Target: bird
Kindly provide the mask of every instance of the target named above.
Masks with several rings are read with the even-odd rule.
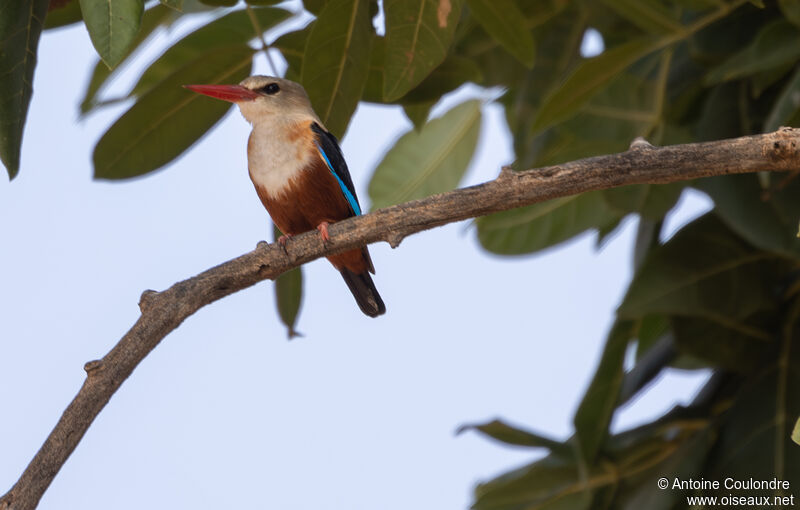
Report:
[[[327,130],[313,109],[305,89],[298,83],[278,77],[257,75],[246,78],[237,85],[184,85],[191,91],[236,104],[243,116],[252,126],[247,145],[249,175],[260,199],[273,221],[283,234],[278,241],[283,247],[289,237],[317,229],[324,243],[329,241],[329,224],[363,213],[344,157],[336,137]],[[368,249],[363,247],[327,257],[334,267],[339,271],[362,312],[371,318],[386,313],[385,305],[375,286],[371,276],[375,271]]]

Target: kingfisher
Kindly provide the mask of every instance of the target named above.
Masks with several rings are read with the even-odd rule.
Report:
[[[284,233],[277,241],[284,246],[289,237],[314,229],[318,230],[323,242],[329,242],[328,228],[331,223],[362,214],[349,171],[337,139],[324,126],[314,111],[306,91],[300,84],[281,78],[260,75],[248,77],[237,85],[185,85],[192,91],[236,104],[243,116],[252,126],[247,146],[249,175],[261,201],[276,225]],[[375,317],[385,313],[385,306],[370,275],[376,273],[367,248],[363,247],[327,257],[343,278],[361,310],[368,316]]]

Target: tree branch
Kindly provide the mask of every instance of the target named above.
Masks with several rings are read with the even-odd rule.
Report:
[[[288,240],[285,251],[275,244],[259,243],[255,250],[180,282],[162,292],[144,291],[140,301],[141,317],[104,358],[85,364],[87,379],[18,481],[0,500],[0,510],[27,510],[35,508],[43,494],[98,414],[132,371],[162,339],[201,307],[314,259],[379,241],[386,241],[396,248],[406,236],[445,224],[574,194],[634,184],[671,182],[713,176],[751,172],[800,170],[800,130],[783,128],[773,133],[720,141],[657,148],[638,140],[626,152],[516,173],[507,168],[493,181],[386,208],[334,224],[329,229],[331,241],[324,246],[316,232],[305,233]]]

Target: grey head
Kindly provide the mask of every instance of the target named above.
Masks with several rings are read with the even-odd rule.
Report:
[[[239,85],[255,93],[254,99],[246,101],[237,101],[242,114],[250,123],[255,124],[263,121],[272,122],[279,120],[294,122],[305,120],[313,120],[321,124],[318,117],[314,112],[307,94],[303,87],[298,83],[282,78],[259,75],[245,78]]]

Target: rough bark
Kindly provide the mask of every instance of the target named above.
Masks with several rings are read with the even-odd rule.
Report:
[[[85,364],[87,379],[18,481],[0,500],[0,510],[26,510],[35,508],[43,494],[98,414],[132,371],[165,336],[201,307],[266,279],[273,279],[283,272],[317,258],[379,241],[385,241],[396,247],[408,235],[449,223],[583,192],[644,183],[658,184],[721,175],[766,171],[800,171],[800,129],[783,128],[773,133],[712,142],[655,148],[642,140],[636,140],[626,152],[520,172],[504,169],[494,181],[386,208],[332,225],[329,230],[331,241],[323,245],[316,230],[288,240],[285,250],[274,244],[259,243],[255,250],[180,282],[161,292],[145,291],[140,300],[141,317],[105,357]]]

